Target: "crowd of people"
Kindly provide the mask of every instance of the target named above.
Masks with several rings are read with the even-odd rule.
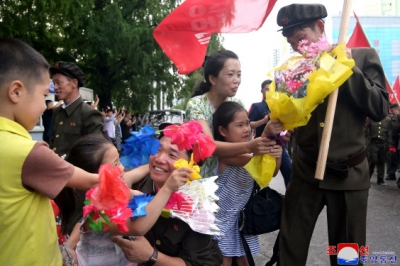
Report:
[[[257,154],[268,154],[277,160],[274,175],[281,170],[287,188],[283,204],[279,237],[279,266],[306,265],[309,246],[316,221],[323,208],[327,208],[329,245],[335,246],[339,243],[356,243],[361,246],[366,244],[366,217],[370,178],[376,164],[378,171],[378,184],[384,185],[384,161],[389,146],[391,152],[387,179],[395,179],[399,161],[400,114],[398,105],[390,105],[392,115],[388,116],[389,104],[382,67],[377,52],[373,48],[348,49],[348,57],[354,59],[353,74],[339,89],[326,172],[323,180],[316,180],[314,176],[327,105],[327,101],[322,102],[313,112],[307,125],[288,132],[281,138],[287,142],[295,133],[294,149],[291,160],[285,147],[269,137],[283,132],[283,124],[278,120],[270,119],[270,110],[264,99],[272,80],[261,83],[262,102],[253,104],[248,113],[239,99],[235,97],[241,82],[241,65],[238,57],[233,51],[221,50],[207,57],[203,65],[204,80],[197,85],[186,109],[186,118],[200,123],[203,133],[211,137],[216,145],[215,153],[201,164],[201,174],[203,178],[217,175],[217,191],[219,210],[216,214],[220,237],[195,232],[182,220],[161,215],[163,209],[172,193],[189,180],[192,169],[175,167],[174,163],[181,158],[189,160],[193,150],[178,147],[163,131],[158,137],[161,146],[157,153],[149,157],[149,163],[132,170],[123,172],[123,180],[131,190],[131,198],[142,193],[154,195],[154,199],[145,207],[147,215],[127,222],[128,232],[122,234],[113,225],[103,232],[92,232],[82,210],[87,190],[99,185],[99,167],[104,164],[110,164],[125,171],[120,162],[121,143],[131,136],[131,132],[140,129],[140,115],[133,116],[130,112],[108,108],[101,112],[84,102],[78,89],[86,84],[85,75],[75,63],[61,61],[50,67],[45,58],[30,46],[16,39],[0,38],[0,158],[0,212],[2,216],[0,223],[0,265],[178,265],[247,266],[249,263],[239,231],[239,214],[248,201],[253,190],[254,180],[244,167]],[[322,4],[293,4],[279,9],[277,20],[283,35],[295,51],[300,40],[315,42],[326,33],[323,20],[328,14]],[[42,114],[46,130],[42,139],[49,143],[32,141],[29,132]],[[61,218],[60,233],[66,236],[60,250],[53,209],[49,199],[53,199]],[[252,255],[261,251],[258,236],[244,236]],[[51,77],[59,101],[56,106],[46,101]],[[330,256],[331,265],[337,265],[337,256]],[[165,123],[160,126],[160,130],[171,124]]]

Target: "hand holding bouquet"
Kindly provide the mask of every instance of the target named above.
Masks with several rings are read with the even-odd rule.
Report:
[[[297,127],[306,125],[310,119],[311,113],[329,94],[345,82],[352,74],[351,68],[355,65],[354,60],[347,58],[345,43],[341,44],[332,49],[332,46],[328,44],[326,38],[322,37],[318,42],[309,44],[307,40],[300,41],[298,49],[303,55],[292,57],[279,67],[275,69],[274,80],[270,87],[270,91],[266,93],[266,100],[271,111],[271,119],[279,119],[283,124],[283,129],[293,129]]]

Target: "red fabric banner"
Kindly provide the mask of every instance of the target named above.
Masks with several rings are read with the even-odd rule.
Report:
[[[400,95],[400,74],[395,81],[394,85],[393,86],[393,95],[391,92],[390,97],[390,99],[389,99],[391,103],[395,103],[397,102],[395,98],[396,95],[397,99]]]
[[[166,17],[155,29],[153,33],[154,37],[165,53],[177,67],[180,74],[188,74],[200,68],[203,63],[209,41],[213,33],[244,33],[254,31],[260,28],[271,11],[277,0],[253,0],[249,1],[237,0],[186,0]]]
[[[350,36],[349,40],[346,45],[348,48],[367,47],[371,47],[370,43],[363,29],[357,16],[354,11],[354,15],[356,19],[356,25],[351,36]],[[395,103],[396,101],[394,96],[389,82],[385,75],[385,81],[386,89],[389,94],[389,100],[391,103]]]

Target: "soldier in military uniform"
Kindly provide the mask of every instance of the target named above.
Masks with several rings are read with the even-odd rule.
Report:
[[[79,88],[85,85],[85,77],[80,68],[75,64],[71,62],[57,62],[50,70],[54,84],[58,99],[65,102],[61,105],[53,110],[52,126],[53,126],[52,132],[53,134],[50,140],[50,147],[54,152],[60,156],[68,156],[71,147],[80,137],[94,133],[102,134],[104,119],[100,112],[85,103],[79,93]],[[75,190],[77,197],[75,212],[67,227],[70,234],[74,227],[82,217],[82,205],[85,198],[85,191],[81,190]]]
[[[192,230],[188,224],[176,218],[170,218],[169,216],[161,215],[154,225],[144,237],[137,237],[135,241],[130,241],[117,237],[113,237],[112,240],[121,247],[127,259],[132,262],[136,262],[140,265],[147,266],[154,265],[156,262],[161,265],[182,265],[205,266],[220,266],[222,263],[222,255],[216,242],[212,240],[212,236],[199,233]],[[170,175],[175,169],[173,165],[178,158],[190,159],[190,153],[185,150],[179,151],[176,145],[171,144],[171,140],[161,132],[159,137],[161,146],[158,152],[155,156],[151,156],[149,161],[150,175],[140,182],[140,186],[139,190],[147,194],[155,194],[160,187],[162,187]],[[167,123],[163,123],[160,127],[160,130],[171,124]]]
[[[390,158],[390,162],[387,171],[387,175],[386,180],[396,180],[396,172],[398,168],[399,162],[399,152],[398,148],[399,142],[399,132],[396,130],[400,128],[400,120],[398,116],[400,112],[400,111],[399,107],[397,103],[390,105],[390,110],[389,110],[392,116],[391,119],[392,129],[393,129],[392,133],[393,147],[396,149],[391,151]]]
[[[395,104],[391,106],[391,110],[393,114],[392,123],[392,124],[394,128],[394,135],[399,138],[400,134],[400,110],[398,104]],[[393,175],[391,176],[389,175],[387,179],[390,180],[396,180],[395,172],[397,169],[399,161],[400,141],[398,141],[398,143],[396,147],[397,149],[397,160],[392,158],[392,171]],[[400,176],[397,180],[396,185],[399,190],[400,190]]]
[[[68,155],[70,149],[76,140],[85,135],[96,133],[101,133],[103,129],[104,120],[101,113],[84,103],[79,93],[79,88],[85,85],[85,77],[83,73],[77,65],[71,62],[57,62],[54,67],[50,67],[50,71],[54,83],[54,87],[56,91],[58,100],[64,100],[64,104],[53,111],[53,136],[50,141],[50,148],[54,150],[54,152],[61,156]]]
[[[387,116],[389,108],[388,95],[385,89],[384,75],[381,63],[375,50],[371,48],[348,49],[348,56],[355,60],[356,66],[352,68],[353,74],[338,90],[338,95],[324,179],[320,181],[315,178],[316,163],[323,131],[328,100],[323,101],[313,112],[307,125],[296,129],[296,148],[293,154],[292,171],[292,179],[286,192],[283,205],[279,243],[279,261],[281,266],[306,265],[309,246],[315,224],[322,209],[326,206],[328,226],[329,245],[336,247],[338,243],[356,243],[360,246],[365,245],[366,239],[366,219],[368,194],[370,186],[369,169],[365,154],[365,144],[364,129],[367,116],[376,121],[380,121]],[[325,26],[322,18],[327,17],[326,8],[320,4],[293,4],[284,7],[278,12],[277,21],[278,25],[282,26],[283,34],[294,50],[298,52],[298,43],[302,40],[316,42],[325,35]],[[337,255],[330,256],[331,265],[337,265]]]
[[[369,173],[371,178],[374,172],[375,165],[377,168],[377,185],[387,185],[384,181],[385,165],[386,160],[387,156],[387,148],[392,145],[392,131],[391,116],[390,114],[380,122],[376,122],[371,119],[367,120],[365,128],[365,133],[367,144],[368,153]]]

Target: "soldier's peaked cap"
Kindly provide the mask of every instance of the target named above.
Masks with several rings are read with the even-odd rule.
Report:
[[[287,29],[307,22],[316,20],[327,17],[327,11],[324,5],[320,4],[291,4],[280,9],[277,16],[277,24],[283,28],[278,31]]]
[[[78,83],[78,87],[83,87],[86,81],[84,73],[82,71],[75,63],[59,61],[54,66],[50,67],[50,71],[51,75],[58,73],[73,79],[77,79]]]

